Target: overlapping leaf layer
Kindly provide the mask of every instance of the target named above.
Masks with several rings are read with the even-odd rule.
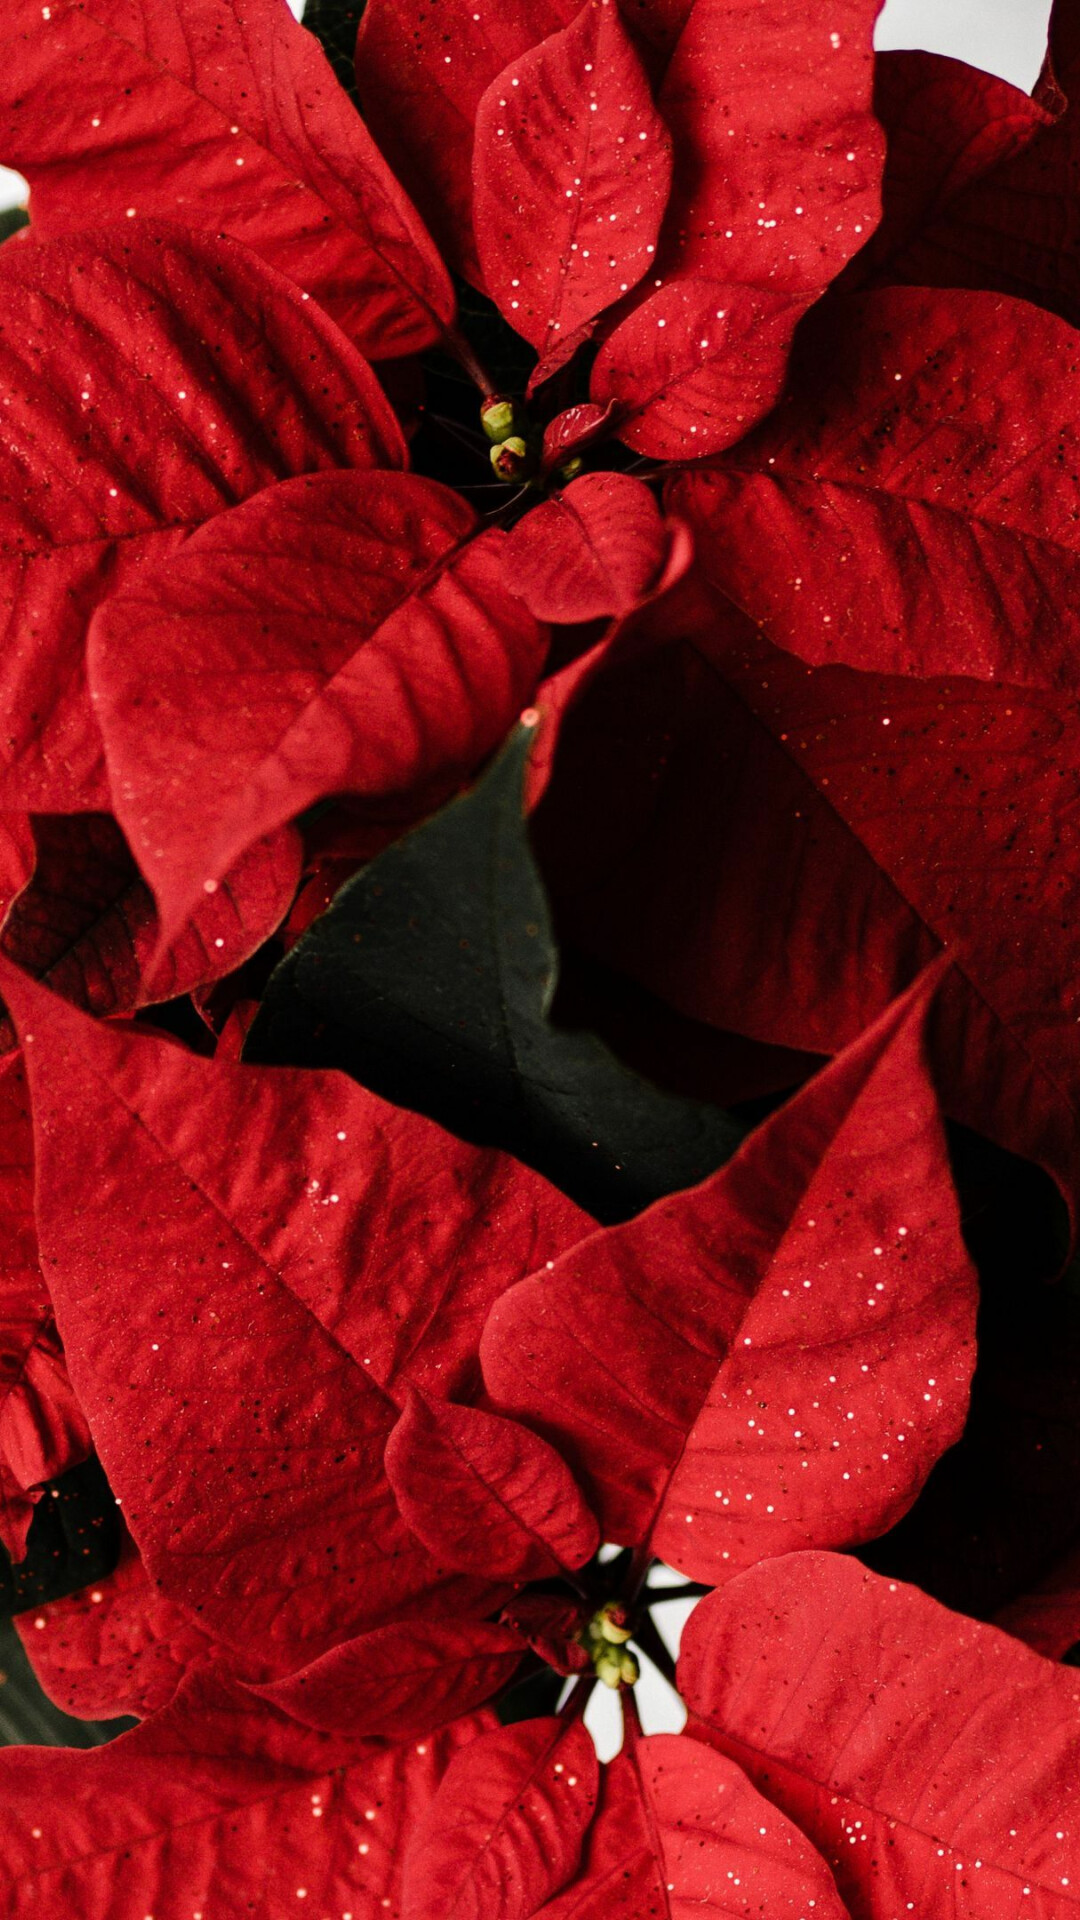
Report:
[[[303,24],[278,0],[11,0],[0,26],[0,157],[30,181],[29,223],[0,252],[0,1610],[17,1618],[0,1720],[0,1907],[15,1920],[383,1920],[907,1920],[1074,1920],[1080,1892],[1080,1311],[1074,1238],[1080,1212],[1078,150],[1080,28],[1060,0],[1034,98],[951,60],[873,53],[877,0],[507,0],[310,0]],[[676,1668],[662,1626],[668,1601],[698,1602]],[[622,1744],[593,1741],[604,1688],[619,1700]],[[665,1683],[683,1695],[685,1731],[651,1718]]]

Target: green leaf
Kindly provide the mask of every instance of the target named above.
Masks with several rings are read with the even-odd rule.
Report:
[[[520,727],[480,783],[391,847],[348,883],[273,974],[245,1051],[249,1061],[342,1067],[365,1086],[398,1104],[422,1111],[467,1140],[502,1147],[546,1175],[603,1221],[623,1220],[667,1192],[697,1183],[731,1155],[746,1131],[732,1116],[712,1106],[664,1092],[622,1065],[594,1034],[559,1029],[548,1018],[557,982],[558,958],[548,906],[530,846],[521,797],[531,733]]]
[[[100,1464],[92,1458],[47,1485],[30,1526],[25,1559],[13,1564],[0,1548],[0,1617],[27,1610],[79,1590],[113,1571],[119,1554],[121,1534],[117,1505]]]

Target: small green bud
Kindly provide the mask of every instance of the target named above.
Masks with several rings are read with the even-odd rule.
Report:
[[[623,1684],[629,1686],[635,1685],[641,1675],[638,1663],[633,1654],[624,1650],[619,1653],[619,1666],[620,1678]]]
[[[493,395],[483,401],[480,410],[481,423],[485,434],[490,441],[496,444],[504,442],[514,433],[516,424],[516,409],[512,399],[501,395]]]
[[[584,464],[581,456],[574,456],[559,469],[560,478],[565,482],[571,481],[581,473]]]
[[[625,1644],[633,1636],[625,1607],[618,1602],[610,1602],[595,1616],[600,1633],[605,1641],[615,1645]]]
[[[525,440],[517,435],[512,435],[497,445],[493,445],[490,450],[491,464],[498,478],[507,481],[526,477],[531,467],[529,449]]]
[[[595,1669],[597,1677],[604,1685],[613,1690],[618,1689],[622,1683],[622,1662],[627,1656],[621,1654],[612,1649],[599,1655],[595,1662]]]

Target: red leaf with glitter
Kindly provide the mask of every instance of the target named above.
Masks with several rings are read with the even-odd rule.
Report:
[[[720,1174],[565,1253],[551,1273],[525,1281],[494,1306],[482,1343],[485,1379],[498,1404],[541,1427],[575,1465],[611,1539],[649,1542],[657,1555],[693,1577],[716,1583],[750,1562],[804,1544],[849,1544],[881,1533],[909,1507],[934,1462],[962,1430],[974,1357],[975,1279],[961,1241],[941,1122],[921,1053],[930,988],[920,987],[758,1130]]]
[[[886,133],[886,157],[882,188],[883,207],[880,225],[851,265],[842,284],[855,285],[891,281],[905,244],[934,222],[955,196],[997,166],[1023,151],[1043,129],[1054,124],[1055,114],[1007,81],[957,60],[926,51],[906,50],[880,53],[875,61],[874,112]]]
[[[594,401],[614,408],[620,437],[640,453],[673,460],[710,453],[740,439],[773,404],[781,388],[791,334],[801,309],[786,298],[699,277],[670,279],[623,321],[599,351],[590,386]]]
[[[105,1578],[79,1592],[16,1617],[16,1625],[39,1682],[51,1700],[69,1715],[95,1720],[129,1714],[144,1718],[169,1703],[189,1669],[208,1660],[218,1649],[191,1616],[164,1598],[150,1583],[135,1544],[126,1536],[116,1569]]]
[[[597,1525],[565,1464],[554,1450],[526,1428],[482,1410],[433,1400],[412,1388],[385,1451],[386,1470],[404,1520],[442,1564],[490,1578],[524,1582],[547,1578],[587,1562],[600,1543]]]
[[[573,1874],[598,1795],[598,1766],[591,1738],[579,1722],[547,1718],[520,1722],[483,1736],[452,1761],[436,1794],[409,1837],[404,1862],[402,1920],[485,1920],[497,1912],[500,1920],[528,1920]]]
[[[662,574],[670,546],[670,532],[648,487],[628,474],[600,472],[584,476],[533,508],[514,528],[503,551],[506,584],[540,620],[571,622],[606,616],[626,616],[646,598]]]
[[[543,1910],[543,1920],[636,1920],[637,1915],[719,1915],[725,1920],[758,1920],[763,1911],[776,1920],[848,1920],[826,1863],[793,1824],[754,1789],[739,1767],[696,1741],[663,1734],[635,1741],[604,1770],[598,1813],[590,1831],[581,1868],[573,1884]]]
[[[91,672],[121,823],[157,898],[165,940],[183,926],[208,884],[213,888],[252,843],[324,796],[350,791],[374,799],[417,791],[421,806],[431,782],[463,777],[498,743],[536,685],[547,636],[505,586],[501,565],[504,536],[492,529],[472,540],[477,518],[462,498],[430,479],[381,473],[323,476],[272,489],[218,520],[102,610],[91,635]]]
[[[506,66],[548,36],[567,26],[579,10],[575,0],[510,0],[480,17],[472,0],[441,0],[437,11],[418,7],[415,0],[373,0],[363,9],[356,49],[357,82],[364,116],[382,150],[424,216],[448,260],[476,285],[483,285],[472,224],[472,175],[473,133],[480,101],[487,87]]]
[[[370,368],[318,308],[282,277],[232,242],[136,224],[93,239],[11,247],[0,253],[0,385],[21,397],[6,413],[0,456],[0,608],[13,636],[0,671],[0,704],[9,718],[0,748],[0,803],[14,810],[57,811],[110,808],[99,734],[87,692],[84,664],[85,631],[97,604],[130,582],[139,568],[176,551],[198,526],[277,479],[318,469],[405,461],[400,432]]]
[[[38,1487],[85,1459],[92,1448],[86,1418],[72,1390],[39,1263],[33,1213],[33,1142],[25,1076],[21,1060],[11,1057],[0,1066],[0,1358],[0,1539],[12,1559],[22,1559]]]
[[[292,829],[281,830],[251,847],[212,894],[203,894],[189,923],[156,964],[159,928],[153,901],[115,821],[108,815],[35,816],[32,823],[36,857],[34,875],[9,912],[0,935],[0,952],[73,1003],[104,1018],[176,997],[222,978],[249,957],[278,927],[293,900],[300,872],[300,842]],[[0,1019],[0,1046],[16,1044],[10,1020]]]
[[[337,1640],[417,1606],[488,1609],[496,1594],[479,1580],[447,1576],[402,1523],[380,1462],[406,1380],[449,1394],[474,1378],[477,1330],[492,1299],[534,1264],[538,1245],[555,1252],[582,1232],[583,1216],[538,1177],[498,1154],[460,1145],[429,1122],[389,1107],[338,1074],[267,1070],[199,1059],[156,1037],[97,1025],[3,964],[3,991],[23,1035],[34,1099],[38,1220],[44,1265],[80,1400],[87,1408],[100,1454],[152,1579],[226,1643],[296,1667]]]
[[[880,672],[972,675],[1075,689],[1080,624],[1070,612],[1080,593],[1080,422],[1073,396],[1080,360],[1072,328],[1000,296],[901,289],[836,304],[802,332],[785,400],[765,426],[725,457],[718,470],[673,481],[669,504],[691,524],[707,577],[749,612],[770,638],[816,665],[836,661]]]
[[[33,224],[44,237],[89,230],[132,216],[174,220],[238,239],[319,299],[370,358],[413,353],[434,340],[453,313],[453,291],[429,237],[311,35],[296,24],[280,0],[55,0],[47,10],[36,0],[9,0],[0,32],[0,151],[30,180]]]
[[[968,680],[915,680],[807,666],[769,645],[725,603],[712,602],[684,620],[685,646],[667,641],[594,682],[564,718],[556,770],[542,809],[547,876],[560,896],[564,933],[696,1018],[776,1044],[829,1053],[853,1039],[944,945],[954,961],[938,996],[931,1047],[949,1114],[1049,1168],[1071,1202],[1080,1165],[1080,1031],[1076,793],[1080,787],[1080,738],[1071,704],[1048,694]]]
[[[562,359],[562,345],[638,282],[653,257],[671,182],[671,142],[652,101],[647,77],[613,0],[589,0],[570,25],[511,63],[491,83],[477,107],[473,220],[485,287],[511,325],[537,349],[541,363],[533,382]]]
[[[421,1736],[482,1704],[511,1680],[525,1650],[522,1636],[509,1627],[484,1621],[447,1621],[418,1618],[385,1626],[334,1647],[308,1667],[254,1690],[308,1727],[362,1737],[383,1736],[398,1740]]]
[[[1063,1920],[1075,1912],[1076,1823],[1080,1818],[1080,1675],[1044,1660],[1001,1632],[950,1613],[916,1589],[878,1578],[850,1559],[816,1554],[788,1556],[754,1568],[697,1608],[684,1637],[679,1682],[695,1717],[693,1730],[728,1754],[809,1837],[832,1867],[841,1893],[857,1920],[887,1920],[906,1912],[952,1912],[984,1920],[1027,1909]]]
[[[990,163],[961,169],[943,182],[920,223],[878,266],[880,278],[920,285],[995,290],[1016,295],[1057,314],[1074,326],[1080,322],[1080,262],[1072,212],[1080,157],[1080,49],[1072,0],[1056,0],[1051,16],[1049,56],[1035,93],[1038,105],[1015,95],[1010,103],[992,94],[985,104],[997,123],[1005,117],[1012,122],[1016,137],[1002,139],[997,125],[979,130],[974,145],[980,161],[987,159],[986,145],[1001,138],[1001,150]],[[932,153],[950,145],[953,137],[942,109],[947,102],[950,120],[955,112],[953,98],[958,89],[978,90],[987,80],[958,63],[940,63],[954,68],[956,76],[921,144]],[[882,115],[891,140],[894,134],[887,113]]]
[[[871,234],[879,216],[883,140],[871,111],[872,31],[878,0],[845,0],[825,12],[771,0],[696,0],[672,58],[658,104],[675,142],[676,168],[671,200],[656,259],[656,289],[611,335],[594,370],[592,398],[618,403],[628,414],[619,434],[639,452],[662,458],[685,458],[688,453],[709,454],[737,440],[761,415],[778,393],[794,324]]]
[[[301,1727],[215,1671],[193,1675],[169,1708],[95,1752],[43,1747],[5,1748],[0,1754],[0,1897],[11,1920],[77,1911],[81,1920],[142,1920],[156,1912],[190,1915],[256,1899],[261,1920],[296,1920],[310,1894],[314,1914],[378,1915],[384,1906],[399,1911],[403,1839],[421,1819],[455,1754],[491,1726],[488,1716],[472,1717],[416,1746],[367,1743],[322,1735]]]

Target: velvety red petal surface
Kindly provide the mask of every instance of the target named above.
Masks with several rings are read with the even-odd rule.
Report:
[[[580,1722],[549,1717],[522,1722],[485,1735],[452,1761],[438,1792],[412,1832],[405,1855],[402,1920],[486,1920],[497,1913],[501,1920],[527,1920],[573,1874],[596,1802],[599,1771],[592,1739]]]
[[[178,996],[217,981],[241,965],[280,925],[296,892],[301,866],[300,838],[288,827],[254,843],[211,895],[204,892],[189,923],[159,960],[160,928],[151,893],[141,877],[117,823],[109,815],[83,814],[63,816],[39,815],[32,819],[35,860],[33,875],[7,915],[0,936],[0,952],[65,998],[103,1018]],[[10,1020],[0,1021],[0,1045],[16,1043]]]
[[[1054,1920],[1075,1915],[1080,1804],[1080,1675],[1040,1658],[1003,1633],[949,1612],[913,1588],[878,1578],[850,1559],[795,1555],[761,1564],[697,1608],[685,1635],[679,1677],[699,1734],[738,1761],[769,1798],[795,1820],[831,1864],[853,1920],[887,1920],[907,1912],[956,1914],[966,1920],[999,1920],[1028,1910]]]
[[[939,997],[932,1047],[948,1112],[1051,1169],[1069,1198],[1080,1159],[1075,927],[1075,797],[1080,781],[1080,743],[1071,704],[1048,692],[955,679],[910,680],[833,667],[812,670],[764,642],[720,602],[667,632],[688,634],[686,645],[666,644],[593,685],[566,719],[546,807],[547,874],[561,894],[564,930],[695,1017],[777,1044],[832,1051],[853,1037],[942,945],[954,960]]]
[[[288,280],[234,242],[132,221],[94,236],[9,248],[0,258],[0,380],[20,400],[5,410],[6,430],[0,454],[0,614],[8,637],[0,679],[0,703],[11,720],[0,748],[0,801],[15,810],[62,811],[110,808],[100,737],[85,678],[84,639],[94,609],[149,561],[175,552],[198,526],[277,479],[325,468],[404,463],[404,443],[374,374],[332,322]]]
[[[883,673],[960,674],[1074,690],[1078,679],[1072,609],[1080,580],[1080,421],[1074,396],[1080,356],[1072,327],[999,295],[925,291],[903,288],[832,304],[801,332],[784,399],[766,425],[726,456],[718,471],[674,479],[669,504],[690,522],[706,575],[755,619],[770,639],[816,665],[837,661]]]
[[[253,1690],[303,1724],[323,1731],[378,1736],[398,1740],[419,1737],[483,1703],[511,1679],[522,1658],[525,1643],[514,1629],[491,1622],[426,1619],[385,1626],[337,1645],[306,1668]]]
[[[481,1316],[496,1294],[534,1265],[537,1250],[578,1236],[582,1216],[541,1180],[502,1156],[460,1145],[426,1120],[390,1108],[342,1076],[208,1063],[157,1037],[96,1025],[4,964],[3,991],[21,1029],[34,1094],[38,1223],[51,1295],[99,1451],[153,1579],[219,1637],[263,1659],[299,1664],[350,1633],[431,1601],[485,1612],[495,1596],[478,1581],[447,1575],[404,1527],[382,1467],[383,1448],[397,1417],[395,1383],[411,1377],[446,1393],[471,1376]]]
[[[135,1544],[127,1536],[115,1571],[92,1586],[57,1601],[45,1603],[17,1616],[16,1625],[29,1659],[46,1694],[66,1713],[94,1721],[128,1714],[144,1718],[167,1705],[190,1668],[206,1662],[218,1650],[214,1641],[197,1626],[193,1616],[167,1600],[151,1585]]]
[[[294,1920],[299,1912],[353,1913],[355,1920],[378,1920],[400,1900],[402,1842],[428,1804],[454,1753],[491,1723],[476,1716],[422,1742],[394,1746],[330,1738],[300,1727],[216,1673],[195,1675],[174,1703],[150,1721],[90,1755],[67,1749],[25,1748],[0,1752],[0,1890],[13,1920],[57,1920],[75,1910],[82,1920],[145,1920],[148,1914],[243,1913],[252,1897],[265,1920]]]
[[[532,509],[511,531],[504,549],[505,583],[539,619],[567,622],[628,614],[645,598],[661,577],[670,544],[670,532],[649,489],[628,474],[599,472],[579,478]]]
[[[463,777],[495,746],[536,686],[547,636],[504,585],[501,561],[505,535],[479,527],[465,500],[437,482],[408,474],[353,474],[304,479],[263,493],[212,526],[102,609],[91,636],[91,674],[119,816],[159,905],[164,939],[170,938],[252,842],[327,795],[416,796],[422,809],[432,782]]]
[[[732,1162],[712,1179],[569,1251],[551,1271],[517,1286],[492,1309],[482,1344],[485,1378],[497,1403],[550,1434],[575,1465],[611,1539],[649,1540],[657,1555],[694,1577],[714,1584],[749,1562],[805,1544],[846,1544],[884,1531],[910,1505],[935,1460],[962,1430],[974,1353],[975,1279],[962,1243],[937,1102],[921,1054],[928,995],[924,987],[902,1002],[752,1136]]]
[[[597,1524],[560,1455],[527,1428],[482,1410],[431,1399],[412,1388],[408,1392],[403,1413],[388,1441],[385,1456],[386,1471],[405,1522],[443,1564],[484,1576],[523,1582],[548,1578],[588,1561],[600,1543]]]
[[[98,229],[126,217],[165,219],[239,239],[317,298],[370,357],[407,354],[432,342],[453,312],[453,290],[430,239],[315,42],[275,0],[58,0],[45,12],[37,0],[10,0],[0,31],[0,157],[31,181],[34,229],[45,236]]]
[[[511,326],[538,350],[542,369],[551,355],[557,363],[561,344],[637,283],[653,258],[671,181],[671,140],[652,100],[647,76],[613,0],[589,0],[569,26],[513,61],[493,80],[476,109],[473,221],[485,287]]]
[[[724,1915],[726,1920],[757,1920],[764,1912],[781,1920],[847,1920],[830,1871],[801,1832],[754,1789],[738,1766],[690,1739],[658,1734],[637,1742],[605,1768],[599,1807],[579,1874],[571,1886],[542,1910],[544,1920],[635,1920],[653,1914],[684,1920],[704,1914]]]

